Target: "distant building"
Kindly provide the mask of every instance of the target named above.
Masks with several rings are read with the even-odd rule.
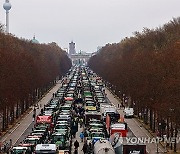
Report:
[[[75,54],[72,54],[70,57],[72,61],[72,64],[75,65],[75,64],[78,65],[87,65],[87,63],[92,54],[93,53],[87,53],[83,51],[79,50],[81,51]]]
[[[69,53],[70,57],[72,54],[76,54],[75,45],[75,44],[72,40],[70,44],[69,42]]]
[[[35,37],[35,35],[31,41],[32,43],[39,44],[39,42]]]

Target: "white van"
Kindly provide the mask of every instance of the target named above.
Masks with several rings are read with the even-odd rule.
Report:
[[[125,108],[124,111],[124,117],[126,118],[130,117],[134,117],[134,109],[132,108]]]
[[[116,107],[112,106],[107,106],[109,105],[105,106],[104,105],[104,109],[103,107],[101,111],[100,111],[102,115],[102,116],[103,121],[106,117],[107,113],[117,113],[117,111]]]
[[[56,144],[37,144],[35,150],[35,154],[56,154],[57,153],[57,149]]]

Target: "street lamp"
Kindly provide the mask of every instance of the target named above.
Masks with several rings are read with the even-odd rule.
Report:
[[[156,137],[156,142],[157,146],[156,144],[157,148],[157,152],[155,153],[159,153],[158,148],[159,148],[158,145],[158,137]]]
[[[165,153],[169,152],[167,150],[167,135],[163,135],[163,137],[165,141],[165,149],[164,153]]]
[[[174,111],[174,109],[172,108],[169,109],[170,113],[170,123],[171,127],[170,128],[170,133],[171,135],[169,136],[173,137],[173,128],[172,124],[173,126],[172,121],[172,114]],[[172,151],[173,147],[172,143],[171,142],[170,147]]]

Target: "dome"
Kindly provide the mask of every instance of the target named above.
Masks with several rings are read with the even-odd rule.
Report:
[[[7,11],[9,11],[11,8],[11,4],[8,2],[7,2],[3,4],[3,8]]]
[[[32,40],[31,39],[32,43],[40,44],[39,43],[39,42],[35,37],[35,35]]]

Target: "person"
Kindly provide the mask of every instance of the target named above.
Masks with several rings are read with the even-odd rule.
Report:
[[[7,150],[7,143],[5,139],[3,146],[3,148],[4,154]]]
[[[41,110],[41,115],[43,115],[43,107]]]
[[[12,139],[10,139],[9,143],[10,145],[10,149],[12,146]]]
[[[77,140],[74,142],[75,152],[77,150],[78,152],[79,142]]]
[[[82,149],[83,153],[86,154],[88,150],[88,147],[87,142],[85,142]]]
[[[78,154],[78,150],[76,149],[75,148],[74,154]]]
[[[92,149],[92,142],[90,140],[87,151],[89,153],[91,153]]]
[[[105,88],[103,86],[102,91],[105,95]]]
[[[79,122],[78,118],[77,121],[75,123],[75,129],[77,133],[78,131],[78,120]]]
[[[36,114],[36,108],[34,106],[33,114],[37,115]]]
[[[80,121],[80,129],[83,125],[83,118],[80,118],[79,123]]]
[[[72,119],[71,128],[71,133],[72,137],[76,138],[76,132],[78,131],[77,128],[77,123],[73,120]]]
[[[33,114],[33,123],[35,120],[35,116],[37,115]]]
[[[76,130],[72,130],[71,133],[72,131],[72,135],[70,135],[74,138],[76,138]]]
[[[85,143],[87,141],[88,133],[88,129],[87,131],[85,127],[84,133],[84,137]]]
[[[125,107],[122,101],[121,103],[121,108],[124,109]]]
[[[84,137],[84,133],[82,132],[81,131],[80,136],[81,142],[83,142]]]

